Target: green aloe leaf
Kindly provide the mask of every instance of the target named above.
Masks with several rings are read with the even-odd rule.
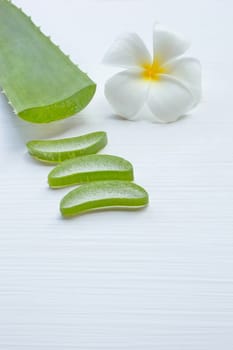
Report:
[[[80,111],[87,105],[94,95],[96,87],[95,83],[83,72],[47,37],[43,34],[25,14],[8,0],[0,0],[0,84],[8,98],[16,113],[25,120],[36,123],[46,123],[65,118],[70,116]]]
[[[73,216],[84,212],[107,208],[119,208],[134,209],[143,207],[148,204],[148,194],[143,188],[133,183],[126,181],[100,181],[98,182],[93,182],[82,185],[68,193],[61,201],[60,206],[60,210],[63,216]]]
[[[44,162],[53,163],[61,162],[67,159],[73,158],[77,157],[96,153],[103,148],[104,148],[107,143],[107,136],[105,132],[99,131],[100,132],[95,132],[76,137],[62,139],[56,140],[32,140],[27,143],[27,147],[30,155],[36,159]]]
[[[53,169],[48,176],[48,182],[51,187],[62,187],[81,183],[86,182],[106,180],[120,180],[129,181],[133,180],[133,168],[130,162],[120,157],[109,155],[89,155],[64,161]]]

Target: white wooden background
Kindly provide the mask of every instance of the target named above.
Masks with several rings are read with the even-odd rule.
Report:
[[[14,0],[52,37],[98,84],[98,92],[89,107],[79,115],[57,124],[38,126],[27,124],[14,116],[4,97],[0,97],[0,217],[0,350],[233,350],[233,97],[232,0],[168,0],[140,1]],[[155,20],[186,34],[194,42],[190,53],[201,59],[203,65],[204,93],[202,104],[187,117],[174,124],[164,125],[124,121],[114,116],[103,95],[103,83],[114,70],[101,66],[103,53],[117,35],[125,31],[137,31],[151,47],[152,27]],[[49,190],[45,179],[51,167],[34,162],[26,153],[25,144],[28,139],[77,135],[95,130],[107,130],[109,137],[109,144],[104,152],[124,156],[135,165],[136,181],[148,189],[150,196],[150,206],[142,212],[105,212],[89,214],[70,220],[61,219],[58,209],[59,201],[67,190]]]

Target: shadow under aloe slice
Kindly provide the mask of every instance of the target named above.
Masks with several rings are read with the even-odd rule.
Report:
[[[84,184],[68,193],[61,201],[60,206],[60,211],[63,216],[70,216],[77,215],[82,213],[99,209],[112,209],[116,208],[127,209],[135,209],[144,207],[148,204],[149,200],[147,192],[141,187],[131,182],[125,181],[98,181]]]
[[[75,137],[56,140],[32,140],[27,143],[27,147],[30,155],[36,159],[45,162],[52,163],[56,163],[64,161],[64,160],[86,155],[94,154],[104,148],[107,143],[107,137],[106,133],[102,131],[99,131]]]
[[[132,164],[128,161],[120,157],[111,155],[104,155],[89,155],[73,159],[67,160],[58,165],[50,172],[48,176],[48,180],[49,186],[54,188],[59,187],[63,187],[93,181],[114,180],[133,181],[133,169]]]

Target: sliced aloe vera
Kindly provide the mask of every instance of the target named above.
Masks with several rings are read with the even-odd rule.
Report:
[[[26,121],[37,123],[46,123],[65,118],[77,113],[87,105],[95,93],[96,86],[92,80],[84,73],[55,45],[33,23],[25,14],[8,0],[0,0],[0,84],[17,114]]]
[[[51,187],[62,187],[86,182],[106,180],[120,180],[129,181],[133,180],[133,168],[130,162],[120,157],[109,155],[89,155],[81,157],[67,160],[63,162],[57,166],[49,173],[48,178],[48,182]]]
[[[79,214],[85,212],[99,209],[120,208],[134,209],[143,207],[148,204],[148,194],[143,188],[133,183],[126,181],[99,181],[86,184],[84,184],[68,193],[61,201],[60,206],[60,210],[63,216],[70,216]]]
[[[27,147],[30,155],[35,158],[44,162],[54,163],[61,162],[65,160],[85,155],[94,154],[103,148],[104,148],[107,143],[107,136],[105,132],[99,131],[100,132],[95,132],[76,137],[62,139],[56,140],[35,140],[27,142]]]

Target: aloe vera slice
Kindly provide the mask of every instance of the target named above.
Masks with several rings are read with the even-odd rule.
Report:
[[[36,123],[46,123],[65,118],[70,116],[80,111],[89,103],[95,92],[96,86],[94,82],[83,72],[47,37],[34,24],[25,14],[8,0],[0,0],[0,84],[13,107],[15,112],[24,120]]]
[[[106,180],[120,180],[129,181],[133,180],[133,168],[130,162],[120,157],[111,155],[88,155],[77,158],[67,160],[58,165],[49,173],[48,178],[48,182],[51,188],[62,187],[86,182]]]
[[[105,132],[99,131],[100,132],[95,132],[76,137],[62,139],[56,140],[32,140],[27,143],[27,147],[30,155],[36,159],[44,162],[53,163],[61,162],[67,159],[74,158],[80,156],[92,154],[96,153],[103,148],[104,148],[107,143],[107,136]]]
[[[63,216],[70,216],[89,211],[106,208],[119,208],[134,209],[143,207],[147,205],[149,200],[147,192],[141,187],[133,183],[126,181],[99,181],[86,184],[84,184],[68,193],[61,201],[60,206],[60,210]]]

